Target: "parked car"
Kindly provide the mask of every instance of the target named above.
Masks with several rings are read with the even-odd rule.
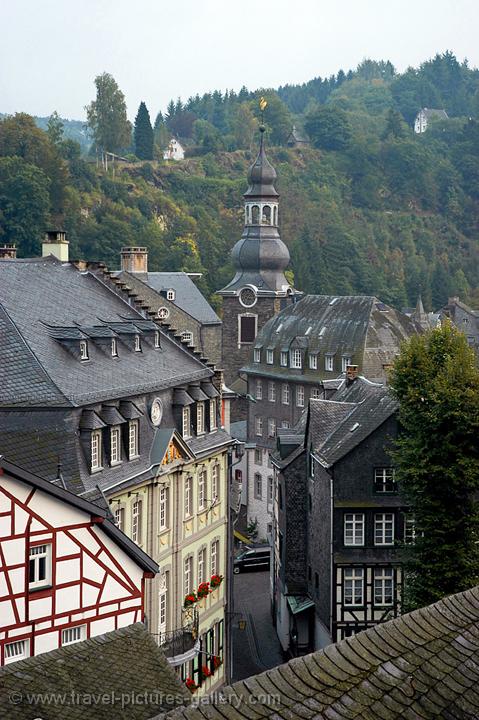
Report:
[[[236,574],[242,572],[258,570],[269,570],[271,549],[269,545],[263,545],[246,549],[242,552],[238,556],[234,561],[233,573]]]

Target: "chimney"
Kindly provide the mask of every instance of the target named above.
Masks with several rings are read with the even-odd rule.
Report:
[[[17,250],[15,244],[10,244],[6,243],[0,246],[0,260],[12,260],[16,259],[17,254]]]
[[[121,250],[121,270],[133,273],[142,273],[146,274],[148,271],[148,249],[145,247],[123,247]]]
[[[69,262],[69,243],[66,237],[66,233],[63,231],[54,230],[45,232],[45,237],[42,243],[42,257],[46,257],[50,255],[54,256],[62,262]]]
[[[358,366],[356,365],[348,365],[346,368],[346,384],[350,384],[356,380],[358,376]]]

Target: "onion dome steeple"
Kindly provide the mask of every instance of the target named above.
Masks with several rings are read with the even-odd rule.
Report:
[[[259,197],[263,196],[274,197],[280,197],[274,186],[277,176],[276,171],[267,158],[264,147],[264,136],[265,128],[262,124],[259,129],[261,134],[260,145],[259,151],[256,159],[249,169],[248,176],[249,187],[244,195],[245,199],[249,197]]]

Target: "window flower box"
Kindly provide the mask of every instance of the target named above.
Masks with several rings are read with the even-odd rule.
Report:
[[[220,586],[223,580],[223,576],[221,575],[212,575],[210,581],[210,588],[215,589]]]
[[[195,604],[198,600],[197,594],[193,592],[185,596],[184,601],[184,608],[189,607]]]
[[[198,688],[199,687],[192,678],[187,678],[185,682],[186,687],[190,690],[191,693],[195,693]]]
[[[197,595],[198,599],[201,599],[207,597],[210,592],[210,583],[208,582],[202,582],[198,587],[197,591]]]

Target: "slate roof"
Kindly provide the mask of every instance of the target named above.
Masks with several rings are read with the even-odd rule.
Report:
[[[221,324],[221,320],[207,301],[191,277],[186,272],[151,272],[145,273],[138,277],[134,274],[124,271],[120,271],[114,275],[125,282],[150,304],[154,308],[165,302],[160,293],[169,289],[175,289],[175,300],[171,302],[202,324]]]
[[[152,637],[139,623],[4,666],[0,670],[0,716],[9,720],[31,720],[36,717],[45,720],[147,720],[178,705],[187,705],[192,695],[179,680]],[[27,698],[40,693],[50,697],[50,701],[30,703]],[[59,698],[64,697],[64,702],[53,702],[52,694]],[[15,697],[19,702],[12,702],[10,697]],[[102,703],[102,696],[107,698]]]
[[[161,331],[161,349],[152,348],[152,343],[143,342],[142,353],[135,353],[120,336],[118,340],[118,358],[114,358],[92,339],[89,344],[89,361],[82,363],[72,348],[73,340],[58,340],[51,336],[52,328],[74,328],[83,326],[89,330],[101,324],[130,323],[145,320],[141,315],[90,272],[81,272],[71,265],[62,263],[51,256],[42,259],[0,261],[0,328],[2,339],[0,346],[0,361],[3,367],[14,367],[14,371],[0,389],[0,406],[41,406],[79,405],[148,392],[188,381],[204,379],[213,374],[185,348]]]
[[[203,435],[195,436],[187,440],[188,447],[192,450],[196,457],[200,457],[207,453],[212,452],[215,448],[219,448],[234,442],[230,434],[229,434],[224,430],[219,428],[218,431],[206,433]]]
[[[202,703],[194,708],[179,708],[168,713],[167,720],[258,720],[262,719],[347,720],[472,720],[479,718],[479,586],[465,592],[448,597],[428,607],[375,626],[330,646],[224,688],[221,697],[213,697],[207,705]]]
[[[421,111],[426,118],[427,119],[435,118],[444,119],[448,119],[448,115],[444,109],[425,108],[426,107],[421,109]]]

